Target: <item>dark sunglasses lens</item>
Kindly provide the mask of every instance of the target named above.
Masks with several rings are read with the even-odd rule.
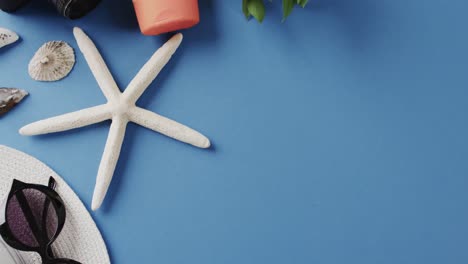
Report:
[[[31,247],[38,247],[39,245],[38,241],[40,237],[48,242],[50,241],[57,231],[58,225],[58,216],[48,197],[41,191],[34,189],[24,189],[14,194],[9,201],[6,212],[7,221],[13,236],[19,241],[25,245]]]

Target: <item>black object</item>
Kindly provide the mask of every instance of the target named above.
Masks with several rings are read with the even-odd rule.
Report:
[[[30,2],[30,0],[0,0],[0,9],[6,12],[13,12],[17,10],[26,4]]]
[[[92,10],[99,4],[100,0],[49,0],[50,3],[52,3],[60,14],[68,18],[72,19],[76,19],[82,17],[88,13]]]
[[[64,203],[58,194],[54,189],[56,182],[51,176],[48,186],[24,183],[14,179],[8,198],[5,210],[5,223],[0,226],[0,234],[8,245],[18,250],[36,252],[41,256],[43,264],[80,264],[82,263],[69,259],[59,259],[54,257],[51,246],[62,230],[65,223],[66,213]]]
[[[76,19],[82,17],[87,14],[92,10],[99,4],[101,0],[48,0],[56,9],[59,13],[65,17],[72,19]],[[13,12],[17,10],[32,0],[0,0],[0,9],[6,12]]]

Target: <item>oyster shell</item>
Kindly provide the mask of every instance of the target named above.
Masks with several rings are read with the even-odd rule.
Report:
[[[0,48],[6,46],[15,42],[19,39],[19,36],[14,32],[8,29],[4,28],[0,28]]]
[[[10,110],[16,105],[20,102],[21,102],[24,97],[28,95],[28,92],[25,91],[20,89],[14,88],[0,88],[0,116],[6,113]]]

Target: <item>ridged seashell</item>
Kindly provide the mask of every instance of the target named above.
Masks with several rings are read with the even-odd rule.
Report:
[[[19,39],[19,36],[14,32],[8,29],[4,28],[0,28],[0,48],[1,48],[7,45],[11,44],[15,42]]]
[[[28,95],[28,92],[25,91],[20,89],[12,88],[0,88],[0,116],[6,113],[10,110],[21,101],[24,97]]]
[[[67,76],[72,69],[75,63],[75,56],[73,48],[63,41],[50,41],[41,46],[30,61],[28,69],[30,75],[34,80],[43,81],[57,81]]]

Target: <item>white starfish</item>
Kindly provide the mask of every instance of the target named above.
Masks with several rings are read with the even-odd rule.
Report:
[[[81,29],[75,27],[73,32],[79,47],[83,54],[99,86],[107,99],[107,103],[93,107],[36,122],[23,127],[19,132],[23,135],[37,135],[64,131],[89,125],[112,119],[109,133],[98,172],[92,203],[92,209],[96,210],[101,206],[113,176],[121,150],[126,128],[128,122],[132,122],[165,135],[200,148],[209,148],[210,140],[198,132],[186,126],[135,105],[138,99],[152,82],[167,63],[180,45],[182,40],[182,33],[174,36],[158,50],[142,68],[122,93],[119,89],[103,59],[93,42]]]

